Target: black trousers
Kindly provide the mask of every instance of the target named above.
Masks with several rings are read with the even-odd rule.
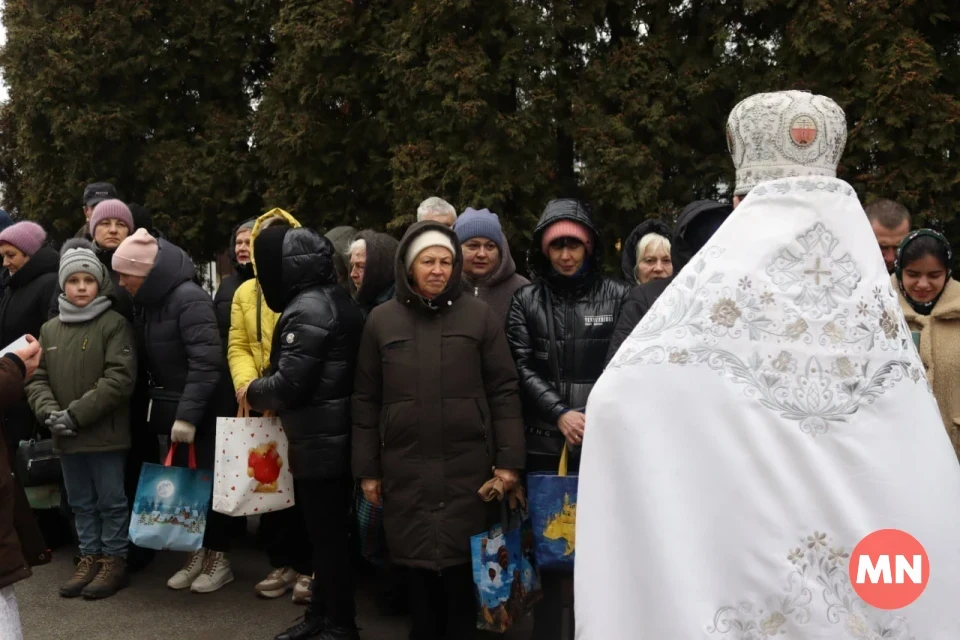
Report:
[[[440,572],[423,569],[407,569],[409,602],[412,620],[411,640],[469,640],[480,637],[476,629],[477,604],[474,592],[472,568],[469,564],[444,569]]]
[[[260,518],[261,533],[271,566],[275,569],[289,567],[301,574],[309,576],[313,573],[312,549],[301,505],[302,496],[295,486],[295,504],[291,508],[263,514]]]
[[[531,640],[563,640],[563,620],[566,612],[572,622],[571,627],[575,626],[573,611],[573,576],[570,574],[542,571],[541,576],[543,599],[534,609],[534,631]],[[527,472],[544,471],[556,473],[559,463],[559,456],[540,455],[532,454],[527,457]],[[577,472],[579,467],[579,457],[571,457],[568,463],[568,472]],[[574,629],[570,628],[569,637],[574,638]]]
[[[337,478],[295,478],[295,487],[312,549],[312,567],[314,575],[312,599],[306,614],[310,618],[326,616],[334,625],[351,626],[355,621],[354,577],[350,544],[350,503],[354,484],[348,476]]]

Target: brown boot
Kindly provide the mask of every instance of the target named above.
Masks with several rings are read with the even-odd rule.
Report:
[[[97,599],[108,598],[127,585],[128,579],[126,563],[126,559],[114,556],[104,556],[101,561],[101,568],[95,579],[81,591],[84,599]]]
[[[101,556],[81,555],[72,578],[60,587],[60,596],[68,598],[72,598],[80,596],[85,587],[91,583],[97,576],[101,568]]]

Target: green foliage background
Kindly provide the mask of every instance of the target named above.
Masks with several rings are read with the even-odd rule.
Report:
[[[359,5],[341,0],[193,0],[189,3],[134,0],[6,0],[3,18],[8,37],[0,61],[11,98],[0,109],[0,179],[8,212],[42,221],[61,238],[81,225],[80,198],[85,182],[113,180],[124,198],[145,203],[173,238],[201,258],[222,249],[232,224],[269,207],[282,206],[321,230],[340,224],[401,230],[413,220],[418,201],[439,194],[461,209],[486,206],[502,215],[515,247],[523,246],[548,198],[574,195],[589,200],[610,245],[646,217],[669,218],[695,198],[725,198],[734,178],[724,136],[725,118],[738,100],[758,91],[800,88],[830,95],[846,109],[850,134],[840,171],[866,201],[885,196],[905,203],[923,223],[936,224],[960,242],[954,204],[960,194],[960,164],[953,158],[960,128],[960,4],[949,0],[576,0],[369,0]]]

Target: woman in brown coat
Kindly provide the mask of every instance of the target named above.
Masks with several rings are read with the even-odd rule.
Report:
[[[517,375],[500,319],[485,302],[462,294],[460,242],[452,230],[438,223],[426,221],[413,225],[402,240],[396,256],[396,298],[373,309],[365,327],[359,353],[353,399],[353,470],[369,500],[376,505],[382,497],[387,541],[392,561],[410,568],[410,597],[413,620],[412,640],[471,639],[475,631],[476,610],[470,556],[470,537],[486,530],[499,516],[499,508],[480,501],[477,491],[496,474],[508,489],[516,484],[525,459],[524,441]]]
[[[894,277],[899,288],[901,306],[912,333],[940,410],[943,421],[957,455],[960,459],[960,354],[960,282],[951,278],[952,251],[948,241],[940,234],[927,228],[911,232],[902,242],[898,251]]]
[[[30,566],[49,561],[49,553],[46,548],[22,487],[12,471],[5,438],[0,437],[0,638],[7,640],[20,640],[22,636],[17,605],[13,589],[13,584],[31,576]],[[0,358],[0,413],[19,401],[23,394],[24,381],[31,376],[38,366],[40,358],[40,345],[32,336],[28,336],[29,345]]]

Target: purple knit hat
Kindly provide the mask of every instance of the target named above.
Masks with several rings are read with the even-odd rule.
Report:
[[[34,222],[28,221],[22,221],[9,226],[0,233],[0,244],[6,243],[12,245],[28,256],[32,256],[42,247],[47,235],[42,226]]]
[[[131,211],[123,202],[117,199],[111,199],[102,201],[96,205],[91,215],[89,223],[89,228],[92,235],[98,224],[109,219],[115,219],[126,225],[131,234],[135,229],[135,225]]]

